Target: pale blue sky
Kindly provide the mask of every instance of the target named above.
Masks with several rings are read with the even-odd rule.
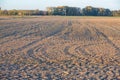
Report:
[[[37,9],[44,10],[47,8],[45,7],[54,6],[64,6],[62,5],[69,6],[80,7],[82,8],[89,5],[92,6],[97,7],[101,7],[108,8],[112,10],[116,10],[120,9],[120,0],[0,0],[0,5],[2,8],[3,9]]]

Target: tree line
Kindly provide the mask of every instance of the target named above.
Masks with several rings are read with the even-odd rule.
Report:
[[[120,10],[114,10],[113,12],[112,10],[112,15],[115,16],[120,16]]]
[[[12,10],[1,10],[0,8],[0,15],[3,16],[7,16],[5,15],[11,16],[11,15],[26,16],[31,16],[34,15],[32,16],[37,15],[54,15],[69,16],[120,16],[120,10],[116,10],[112,11],[109,9],[102,8],[98,8],[90,6],[86,6],[86,7],[82,9],[77,7],[62,6],[57,6],[59,7],[47,7],[47,11],[42,11],[37,9],[35,10],[14,10],[16,9]]]
[[[16,16],[14,15],[19,16],[30,16],[34,15],[32,16],[37,15],[47,15],[47,11],[33,10],[17,10],[13,9],[15,10],[0,10],[0,15],[3,16],[13,16],[11,15]]]

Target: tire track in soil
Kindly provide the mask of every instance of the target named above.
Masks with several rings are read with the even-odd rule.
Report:
[[[63,24],[62,26],[61,24],[61,28],[59,27],[57,28],[60,28],[60,29],[45,36],[46,37],[41,37],[43,38],[39,39],[27,44],[28,45],[25,45],[17,49],[18,51],[22,51],[26,49],[27,49],[27,54],[32,58],[36,60],[39,60],[35,58],[34,54],[34,48],[35,50],[38,46],[39,47],[40,44],[38,43],[41,42],[43,40],[48,38],[49,37],[55,36],[56,35],[60,33],[64,28]],[[44,58],[48,58],[48,54],[47,56],[46,52],[44,48],[40,50],[43,50],[41,51],[44,56]],[[30,49],[28,48],[31,47]],[[33,55],[34,57],[32,57]]]
[[[38,61],[40,61],[40,59],[39,59],[34,56],[34,48],[35,50],[38,46],[39,48],[39,44],[36,44],[43,40],[49,38],[47,37],[51,37],[55,35],[60,33],[62,30],[62,29],[56,32],[55,30],[55,32],[48,35],[47,36],[37,40],[33,41],[33,42],[26,45],[22,47],[17,49],[19,51],[21,51],[31,46],[32,46],[32,48],[27,50],[27,55],[32,58]],[[46,49],[42,48],[41,50],[43,56],[44,54],[44,59],[49,58],[47,54],[46,53]]]
[[[54,32],[54,35],[53,33],[49,34],[42,38],[34,41],[30,43],[29,43],[26,45],[22,47],[17,49],[17,50],[21,50],[20,51],[30,46],[34,45],[40,41],[41,41],[48,38],[49,37],[51,37],[61,32],[63,30],[61,29],[60,31]],[[34,46],[34,48],[35,48],[35,47]]]
[[[95,29],[97,33],[98,31],[98,35],[99,34],[105,38],[105,41],[106,39],[108,43],[115,48],[118,52],[119,54],[120,52],[119,46],[118,48],[116,45],[106,36],[108,35],[106,35],[102,32],[96,28]]]
[[[35,23],[31,24],[31,22],[29,25],[25,24],[20,26],[29,26],[30,28],[25,29],[27,30],[23,30],[19,32],[17,32],[17,34],[22,33],[27,31],[30,32],[28,31],[33,30],[37,28],[40,28],[41,24]],[[38,32],[35,32],[31,33],[25,34],[17,38],[12,39],[12,40],[22,38],[23,36],[27,36]],[[14,27],[16,27],[15,25]],[[10,35],[9,33],[8,35]],[[6,37],[8,37],[7,35]],[[33,24],[34,24],[34,25],[33,26]],[[11,28],[11,27],[10,26],[10,28]],[[4,38],[5,38],[5,37],[4,36]],[[1,43],[0,42],[0,44],[1,44]]]
[[[8,42],[18,39],[25,38],[23,37],[29,36],[38,32],[34,32],[32,33],[25,34],[16,38],[11,39],[6,41],[4,41],[0,43],[1,45]],[[19,32],[18,31],[15,35],[14,33],[16,32],[11,33],[13,34],[9,34],[6,36],[2,38],[4,38],[10,36],[16,35],[17,34],[22,33],[26,31],[29,31],[33,29],[39,28],[39,26],[33,28],[32,26],[29,30],[27,29],[28,30],[23,30]],[[1,37],[0,36],[0,38],[1,38]]]
[[[56,31],[55,32],[50,34],[44,38],[41,39],[33,42],[25,46],[23,46],[23,47],[18,49],[18,50],[22,50],[26,48],[31,45],[38,43],[39,41],[43,41],[42,40],[52,36],[54,36],[58,34],[64,29],[63,25],[61,25],[61,28],[63,28]],[[39,61],[38,57],[37,60],[36,57],[35,58],[33,50],[38,47],[40,46],[38,45],[28,50],[27,53],[30,57],[36,60]],[[45,53],[47,53],[45,48],[41,48],[41,52],[43,56],[44,55],[45,60],[46,58],[49,59],[48,55]],[[71,26],[72,25],[71,21],[68,21],[68,26]]]
[[[69,56],[70,56],[70,57],[81,58],[76,55],[72,54],[69,52],[70,46],[66,46],[64,50],[64,53]],[[84,48],[80,48],[79,46],[79,49],[85,56],[88,55],[90,54],[86,52]]]
[[[72,57],[73,57],[77,58],[78,57],[72,54],[70,54],[68,50],[69,50],[70,46],[66,46],[64,50],[64,53],[69,56]]]
[[[39,58],[37,58],[35,57],[33,49],[30,49],[26,52],[28,53],[26,54],[34,60],[39,61],[37,62],[42,63],[46,60],[45,59],[41,57]]]
[[[21,51],[28,47],[33,45],[39,42],[40,41],[41,41],[45,38],[40,38],[42,39],[39,39],[27,44],[27,45],[21,47],[16,50]]]

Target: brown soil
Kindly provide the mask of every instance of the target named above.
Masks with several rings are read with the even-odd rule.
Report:
[[[43,16],[45,17],[7,17],[1,17],[0,20],[0,80],[7,80],[5,79],[11,80],[20,79],[29,80],[119,80],[120,78],[120,18],[98,17],[49,17]]]

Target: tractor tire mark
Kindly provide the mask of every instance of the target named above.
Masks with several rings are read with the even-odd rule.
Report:
[[[110,45],[112,45],[120,54],[120,50],[119,47],[116,46],[107,36],[108,35],[106,35],[102,32],[95,28],[98,33],[99,34],[105,38]]]

